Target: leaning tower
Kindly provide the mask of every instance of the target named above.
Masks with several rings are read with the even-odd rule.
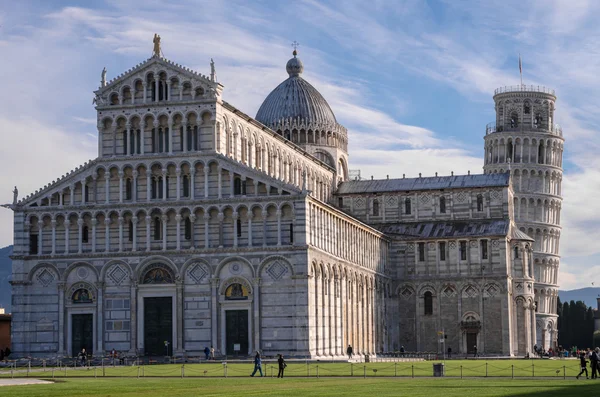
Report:
[[[514,194],[514,218],[518,228],[536,240],[533,249],[535,283],[536,325],[537,345],[545,349],[554,348],[557,344],[557,319],[558,273],[560,257],[559,245],[561,230],[560,224],[562,201],[562,160],[564,141],[561,128],[554,121],[554,116],[556,96],[554,90],[543,87],[519,85],[497,89],[494,94],[496,121],[486,126],[484,173],[506,172],[510,170]]]

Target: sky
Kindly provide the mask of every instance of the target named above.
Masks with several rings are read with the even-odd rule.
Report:
[[[360,170],[364,178],[408,177],[457,174],[482,173],[485,124],[495,120],[493,94],[497,87],[519,84],[518,57],[523,56],[523,83],[551,87],[558,95],[555,120],[562,126],[565,139],[560,284],[563,290],[600,284],[600,136],[596,130],[600,120],[600,77],[600,27],[595,16],[600,15],[600,2],[592,0],[474,0],[266,1],[225,0],[193,1],[112,1],[0,0],[0,71],[3,93],[0,97],[0,203],[12,203],[12,188],[17,185],[22,198],[90,159],[97,158],[96,119],[92,92],[99,86],[102,67],[107,67],[109,80],[151,57],[153,33],[160,33],[164,57],[205,74],[210,74],[210,58],[214,59],[218,79],[224,86],[223,99],[253,117],[264,99],[287,75],[284,67],[292,52],[291,42],[299,41],[298,53],[304,64],[303,76],[327,99],[339,122],[349,130],[350,169]],[[0,210],[0,246],[12,244],[12,211]]]

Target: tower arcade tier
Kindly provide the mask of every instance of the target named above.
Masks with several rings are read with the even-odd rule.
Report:
[[[564,145],[564,140],[561,127],[554,123],[554,116],[556,96],[554,91],[545,87],[520,85],[498,88],[494,94],[496,122],[486,125],[484,169],[485,173],[505,172],[510,169],[514,193],[513,207],[515,220],[519,229],[535,239],[534,248],[534,260],[537,344],[545,349],[554,348],[557,342],[557,319],[558,273],[560,257],[559,243],[561,232],[560,224],[562,203],[562,160]]]

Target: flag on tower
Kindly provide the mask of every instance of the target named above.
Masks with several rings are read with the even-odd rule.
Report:
[[[522,71],[522,62],[520,52],[519,54],[519,66],[520,76],[521,86],[523,86]]]

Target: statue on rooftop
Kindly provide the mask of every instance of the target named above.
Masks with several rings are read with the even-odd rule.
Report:
[[[15,186],[13,192],[13,205],[17,205],[18,199],[18,191],[17,186]]]
[[[105,87],[107,83],[106,77],[107,73],[106,67],[104,67],[101,73],[101,87]]]
[[[161,39],[159,35],[155,33],[153,40],[154,45],[153,52],[153,56],[158,57],[162,56],[161,55],[161,46],[160,41]]]

